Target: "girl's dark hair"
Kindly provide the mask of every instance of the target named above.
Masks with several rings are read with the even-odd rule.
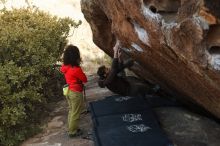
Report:
[[[81,62],[80,53],[78,47],[77,47],[73,45],[69,45],[65,47],[65,49],[63,59],[64,65],[79,66]]]

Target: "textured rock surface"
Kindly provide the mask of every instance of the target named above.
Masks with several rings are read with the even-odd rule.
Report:
[[[113,51],[112,48],[115,43],[116,39],[120,40],[123,48],[123,53],[125,57],[133,58],[136,62],[133,68],[136,74],[152,82],[160,84],[165,90],[186,101],[198,104],[219,118],[220,118],[220,33],[220,1],[218,0],[157,0],[81,0],[81,8],[87,21],[89,22],[93,32],[93,41],[103,50],[108,54],[112,56]]]

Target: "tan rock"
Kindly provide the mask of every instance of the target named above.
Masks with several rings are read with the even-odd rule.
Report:
[[[210,0],[142,0],[138,1],[118,0],[81,0],[82,11],[85,17],[90,24],[93,32],[93,40],[103,51],[112,56],[113,54],[113,48],[116,39],[119,39],[123,48],[123,56],[133,58],[136,62],[133,68],[134,72],[143,78],[155,83],[160,84],[162,88],[179,98],[185,101],[198,104],[220,119],[220,30],[220,1],[216,0],[208,1]]]
[[[58,117],[54,117],[48,124],[48,128],[50,129],[61,128],[64,124],[64,122],[59,120],[63,117],[59,116],[56,116]]]

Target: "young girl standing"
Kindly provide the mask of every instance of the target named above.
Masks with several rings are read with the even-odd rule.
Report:
[[[68,102],[69,107],[68,120],[68,133],[70,137],[73,137],[78,136],[82,134],[82,130],[78,129],[78,124],[80,116],[81,110],[82,112],[83,100],[83,83],[87,83],[87,78],[80,66],[81,61],[79,49],[75,46],[71,45],[69,45],[65,48],[63,60],[63,64],[60,70],[64,74],[66,82],[69,86],[68,92],[66,97]]]

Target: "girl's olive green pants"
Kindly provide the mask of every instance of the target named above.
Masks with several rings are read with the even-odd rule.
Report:
[[[78,126],[80,115],[82,110],[83,102],[83,96],[82,92],[74,92],[70,90],[69,89],[67,96],[66,96],[69,108],[68,119],[68,133],[71,134],[75,134],[78,128]]]

